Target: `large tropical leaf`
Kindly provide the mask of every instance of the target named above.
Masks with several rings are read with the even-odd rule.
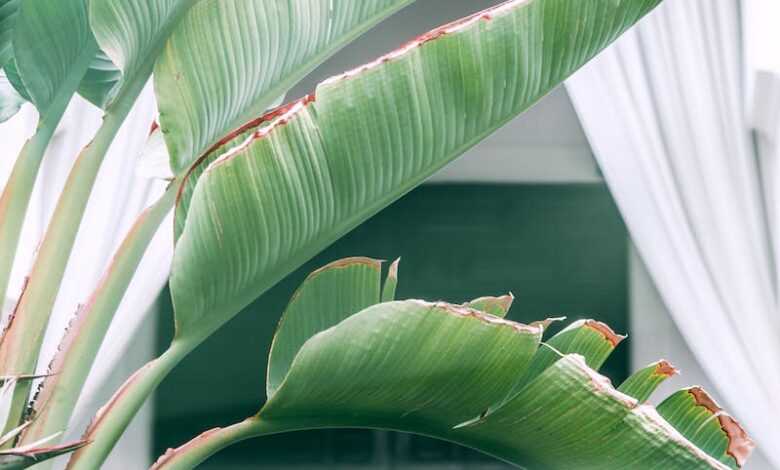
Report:
[[[251,436],[326,427],[364,427],[412,432],[460,443],[511,463],[536,468],[609,469],[711,469],[736,468],[745,461],[753,445],[743,430],[698,388],[681,390],[655,409],[633,396],[628,388],[642,393],[658,384],[653,375],[668,377],[670,365],[659,362],[625,381],[626,394],[617,390],[590,365],[605,361],[620,339],[606,325],[590,320],[576,322],[540,345],[545,323],[526,326],[465,306],[414,300],[376,304],[350,315],[355,305],[348,302],[369,292],[374,296],[375,276],[366,284],[354,282],[361,269],[356,262],[347,260],[324,267],[300,287],[284,314],[272,348],[294,351],[294,360],[275,364],[273,351],[268,365],[282,382],[269,387],[269,398],[257,416],[237,425],[208,432],[180,448],[167,453],[155,466],[161,470],[191,468],[220,448]],[[338,316],[331,309],[340,304],[346,308]],[[297,300],[304,297],[311,298],[304,305]],[[339,316],[345,319],[332,325]]]
[[[123,76],[112,84],[107,84],[106,76],[98,74],[89,78],[104,85],[98,86],[91,86],[88,95],[95,95],[98,101],[108,106],[116,96],[129,87],[138,88],[148,79],[163,47],[170,34],[187,11],[200,0],[125,0],[121,1],[109,0],[89,0],[89,21],[98,43],[113,64],[121,70]]]
[[[5,72],[0,71],[0,123],[4,122],[14,116],[18,112],[25,100],[13,87],[6,76]]]
[[[426,179],[430,175],[541,98],[660,2],[656,0],[514,0],[431,32],[368,65],[323,82],[313,95],[271,113],[240,130],[219,150],[204,158],[192,174],[202,173],[190,200],[187,188],[182,193],[179,219],[187,207],[186,223],[177,243],[171,280],[179,343],[195,345],[280,279],[329,244]],[[229,153],[218,157],[226,147],[233,147]]]
[[[665,360],[661,360],[638,371],[621,384],[618,390],[637,399],[640,402],[645,402],[660,384],[670,377],[677,374],[678,370]]]
[[[109,100],[122,77],[122,73],[113,63],[103,51],[99,50],[97,54],[93,59],[79,87],[79,94],[99,108],[104,108],[109,104]]]
[[[11,42],[13,26],[18,8],[20,0],[0,0],[0,69],[2,69],[11,56]]]
[[[299,349],[309,337],[318,332],[335,325],[350,315],[379,302],[380,298],[380,262],[366,258],[351,258],[338,261],[312,273],[294,295],[277,330],[269,355],[267,386],[268,395],[272,395],[282,381]],[[332,291],[333,285],[348,286],[336,292]],[[321,314],[315,316],[309,313],[314,309]]]
[[[337,327],[312,337],[301,349],[277,393],[271,397],[259,415],[260,422],[267,421],[270,426],[292,430],[325,427],[371,427],[415,432],[458,442],[516,464],[538,463],[555,468],[681,468],[721,468],[716,461],[675,432],[649,407],[617,391],[586,364],[588,357],[574,353],[561,356],[534,377],[518,385],[514,382],[527,371],[542,331],[508,322],[502,323],[495,317],[451,305],[408,301],[377,305],[349,318]],[[722,450],[729,446],[727,435],[719,427]],[[497,403],[501,406],[484,415]],[[537,354],[550,349],[542,347]]]
[[[206,0],[195,6],[172,35],[154,73],[161,125],[170,152],[173,171],[180,174],[203,152],[232,129],[265,111],[277,97],[284,94],[296,83],[327,57],[385,18],[414,0],[306,0]]]
[[[54,105],[58,108],[64,108],[84,75],[98,48],[90,30],[87,15],[85,0],[20,0],[12,32],[12,44],[15,67],[24,88],[23,95],[27,95],[42,114],[46,114],[49,107]]]
[[[21,98],[26,101],[30,101],[30,97],[25,88],[16,66],[16,62],[12,54],[6,62],[2,71],[4,74],[8,82]]]
[[[753,444],[743,429],[733,418],[723,411],[707,393],[699,387],[691,387],[677,392],[665,399],[658,407],[659,414],[694,444],[704,450],[709,454],[730,467],[741,466],[753,448]]]

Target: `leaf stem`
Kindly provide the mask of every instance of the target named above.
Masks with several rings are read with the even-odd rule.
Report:
[[[41,118],[35,133],[24,145],[15,162],[12,171],[0,197],[0,298],[5,298],[22,228],[37,176],[46,150],[64,111],[64,107],[58,112]]]
[[[97,45],[86,49],[58,90],[57,94],[45,109],[39,110],[40,116],[35,134],[26,142],[15,162],[10,176],[0,198],[0,300],[5,298],[23,224],[40,167],[51,140],[97,49]]]
[[[193,349],[191,345],[174,341],[163,354],[134,373],[98,412],[82,438],[91,443],[74,453],[67,466],[67,470],[93,470],[101,466],[133,418],[149,396],[178,363]]]
[[[101,126],[92,142],[83,149],[70,172],[38,252],[27,286],[18,303],[14,317],[0,343],[0,375],[34,374],[40,349],[53,307],[92,188],[105,155],[145,83],[140,80],[124,92],[106,113]],[[13,429],[21,421],[29,396],[30,384],[22,384],[14,389],[11,409],[5,430]]]
[[[253,416],[245,420],[227,427],[213,429],[205,432],[183,445],[175,449],[170,449],[152,466],[151,470],[188,470],[194,468],[221,450],[241,441],[260,436],[284,432],[285,430],[257,416]]]
[[[84,308],[80,311],[64,337],[59,350],[51,366],[51,373],[44,381],[35,404],[35,420],[22,434],[21,444],[30,443],[65,430],[69,420],[104,338],[125,293],[151,241],[174,205],[180,181],[174,179],[159,200],[142,212],[118,249],[98,286],[90,297]]]

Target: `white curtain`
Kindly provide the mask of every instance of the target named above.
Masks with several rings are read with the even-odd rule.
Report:
[[[780,319],[777,302],[777,264],[775,256],[772,195],[776,174],[761,159],[752,135],[753,116],[748,114],[754,78],[746,70],[758,53],[745,54],[748,46],[741,21],[746,17],[747,0],[666,0],[658,9],[566,83],[569,92],[605,178],[628,227],[638,251],[682,335],[731,412],[739,418],[773,466],[780,468],[780,400]],[[773,52],[778,55],[778,41],[773,42]],[[655,341],[651,338],[637,338],[633,341]],[[758,0],[750,8],[763,8]]]
[[[39,371],[44,372],[56,349],[63,331],[80,303],[86,300],[102,275],[113,253],[139,213],[162,193],[165,183],[137,176],[136,165],[156,111],[153,94],[148,88],[138,101],[112,146],[102,166],[72,253],[44,342]],[[67,433],[69,438],[78,438],[99,406],[105,402],[122,381],[154,354],[154,329],[148,326],[155,319],[148,314],[168,276],[172,251],[172,229],[169,219],[156,235],[123,301],[101,349]],[[41,239],[72,164],[79,152],[90,140],[100,124],[102,112],[82,99],[76,97],[70,105],[52,142],[39,175],[20,244],[9,289],[10,303],[16,301],[24,276],[30,271],[36,248]],[[104,468],[127,469],[130,461],[139,468],[146,468],[147,461],[138,457],[151,458],[151,414],[146,411],[113,453],[115,464],[108,463]],[[32,106],[26,105],[22,112],[10,121],[0,125],[0,150],[4,155],[0,168],[0,181],[6,181],[15,156],[27,137],[33,132],[37,118]],[[135,335],[142,330],[145,337],[139,340]]]

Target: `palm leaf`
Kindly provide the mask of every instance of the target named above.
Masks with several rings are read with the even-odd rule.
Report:
[[[367,293],[375,297],[378,272],[374,269],[366,285],[354,282],[366,268],[346,259],[321,268],[298,289],[283,316],[272,348],[294,351],[294,360],[275,364],[273,349],[269,361],[269,377],[282,377],[281,382],[268,387],[268,400],[256,416],[226,429],[210,431],[180,448],[167,453],[155,466],[158,470],[189,469],[219,449],[248,437],[307,429],[352,427],[396,430],[425,435],[462,444],[511,463],[536,468],[609,469],[613,468],[704,469],[738,468],[747,458],[753,444],[736,422],[721,411],[700,389],[681,390],[655,409],[613,388],[609,380],[587,364],[600,364],[616,346],[618,337],[606,325],[590,320],[577,321],[541,345],[544,322],[528,326],[464,306],[411,300],[380,303],[350,315],[356,304],[346,303],[340,316],[330,308]],[[625,383],[635,385],[642,380],[632,376]],[[338,316],[345,318],[332,326]]]
[[[231,135],[193,169],[177,210],[179,233],[171,280],[179,343],[194,346],[297,266],[426,179],[431,174],[533,104],[660,2],[651,0],[515,0],[431,32],[375,62],[322,83],[314,94],[270,113]]]
[[[12,54],[11,49],[11,42],[13,26],[18,9],[20,0],[0,0],[0,70],[4,67],[5,63],[9,60]]]
[[[675,392],[662,402],[657,408],[660,415],[690,441],[723,463],[731,467],[741,466],[747,458],[753,448],[753,444],[743,429],[733,418],[723,411],[707,393],[699,387],[693,387]]]
[[[650,396],[664,381],[678,373],[677,369],[665,360],[661,360],[642,369],[636,372],[623,382],[618,389],[621,392],[631,396],[641,402],[645,402]]]
[[[490,296],[481,297],[464,304],[464,307],[482,311],[498,317],[504,318],[508,313],[514,300],[514,296],[510,294],[498,297]],[[389,301],[394,299],[383,299],[383,301]]]
[[[99,50],[97,54],[93,59],[78,89],[79,94],[99,108],[105,108],[109,104],[109,100],[122,77],[122,73],[113,63],[103,51]]]
[[[86,6],[84,0],[20,0],[12,32],[12,45],[15,71],[20,78],[24,90],[19,92],[24,96],[28,96],[42,114],[46,114],[47,110],[50,106],[63,107],[69,100],[87,70],[88,66],[98,49],[89,27]]]
[[[376,24],[414,0],[308,0],[304,2],[285,0],[231,0],[227,1],[204,1],[195,6],[172,35],[155,70],[155,84],[160,112],[160,124],[170,151],[172,168],[177,174],[187,169],[194,159],[232,129],[265,111],[278,96],[282,95],[326,58]]]
[[[109,80],[99,74],[88,77],[91,82],[103,83],[87,94],[95,95],[102,104],[110,105],[117,96],[124,91],[131,88],[135,89],[147,81],[160,54],[171,33],[185,14],[198,0],[125,0],[121,1],[107,0],[89,0],[89,22],[99,45],[109,59],[121,72],[121,78],[113,77]]]
[[[272,344],[269,356],[267,387],[268,394],[272,395],[283,379],[299,349],[311,335],[335,325],[350,315],[379,302],[380,298],[380,262],[366,258],[350,258],[334,263],[312,273],[294,295],[278,328]],[[350,286],[339,290],[339,296],[328,291],[335,285]],[[313,308],[322,314],[315,316],[309,315]]]
[[[23,97],[16,91],[7,78],[5,72],[0,71],[0,123],[4,122],[12,117],[20,110],[22,105],[25,101]]]

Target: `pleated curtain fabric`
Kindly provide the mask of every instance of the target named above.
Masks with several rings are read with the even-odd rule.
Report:
[[[753,136],[751,109],[753,84],[747,61],[745,34],[742,22],[747,2],[735,0],[667,0],[651,15],[567,82],[567,88],[596,158],[630,232],[633,241],[666,306],[693,354],[732,412],[739,417],[775,469],[780,467],[780,399],[780,319],[777,301],[777,269],[772,192],[766,189],[776,181],[776,164],[766,165]],[[633,342],[653,342],[654,338],[637,336]]]

